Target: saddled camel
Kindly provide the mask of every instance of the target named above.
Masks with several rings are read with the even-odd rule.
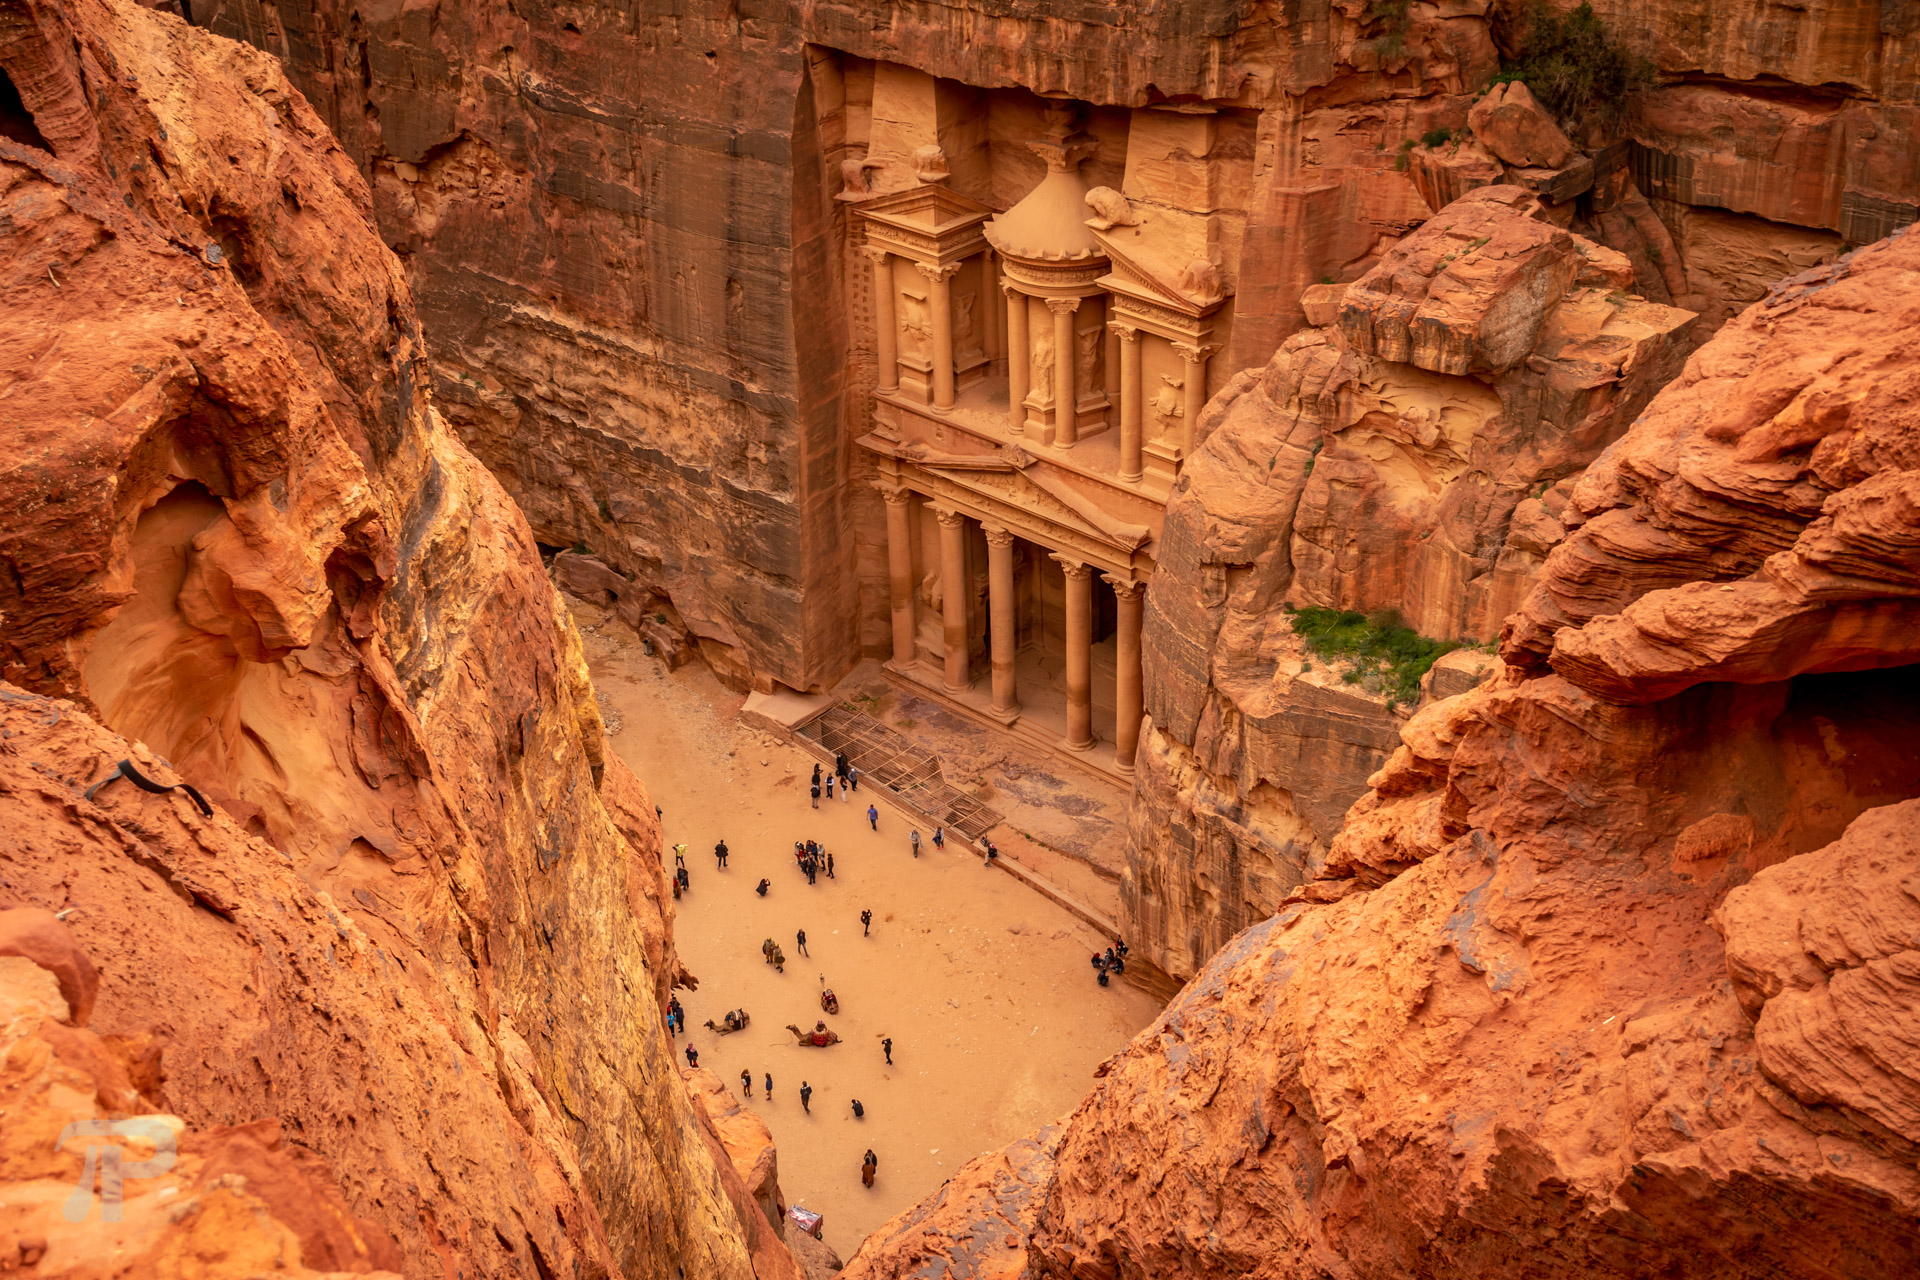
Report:
[[[707,1020],[704,1026],[718,1035],[725,1035],[746,1029],[749,1024],[749,1016],[744,1009],[737,1009],[726,1012],[721,1023],[717,1024],[712,1020]]]
[[[841,1042],[839,1035],[830,1029],[821,1021],[816,1024],[816,1028],[810,1032],[804,1031],[796,1025],[788,1024],[786,1029],[794,1034],[799,1045],[803,1047],[824,1047]]]

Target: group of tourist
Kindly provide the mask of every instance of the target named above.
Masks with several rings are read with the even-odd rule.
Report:
[[[823,775],[822,765],[816,763],[813,770],[810,787],[812,807],[817,809],[824,789],[825,798],[830,802],[835,798],[836,783],[842,803],[850,801],[852,795],[858,790],[860,771],[850,764],[845,752],[836,754],[833,771]],[[870,819],[877,819],[877,810],[869,806]]]
[[[809,786],[812,807],[817,809],[822,793],[831,801],[837,791],[844,803],[858,790],[860,772],[840,753],[830,772],[816,763]],[[836,878],[835,855],[816,839],[795,840],[793,848],[797,868],[813,886],[822,872],[830,879]],[[1124,974],[1128,946],[1122,939],[1091,957],[1099,986],[1109,986],[1110,974]],[[674,897],[691,888],[685,864],[686,844],[674,844],[675,865]],[[762,944],[763,959],[778,972],[784,972],[785,955],[776,940],[767,937]],[[669,1000],[667,1023],[671,1035],[685,1035],[685,1014],[676,996]],[[862,1185],[873,1187],[878,1165],[877,1155],[870,1149],[863,1154]],[[717,871],[727,869],[729,850],[723,838],[713,847]],[[811,1116],[812,1085],[803,1079],[798,1094],[804,1112]],[[754,1081],[752,1070],[744,1067],[739,1075],[744,1095],[752,1100]],[[924,843],[918,827],[909,829],[909,852],[917,858]],[[999,852],[992,842],[983,838],[984,865],[991,868]],[[863,938],[870,936],[874,912],[866,908],[859,912]],[[771,1072],[762,1072],[763,1098],[772,1102],[774,1081]],[[934,826],[930,842],[938,850],[946,847],[944,826]],[[887,1036],[880,1041],[885,1065],[892,1066],[893,1039]],[[878,831],[879,810],[871,803],[864,814],[872,831]],[[803,928],[795,932],[795,947],[802,956],[807,954],[806,932]],[[690,1067],[698,1067],[698,1050],[690,1043],[683,1049]],[[763,899],[772,887],[769,878],[760,878],[753,891]],[[865,1119],[865,1105],[855,1098],[849,1104],[854,1119]],[[823,1007],[837,1013],[837,1000],[829,1007],[830,991],[823,996]]]
[[[794,855],[799,869],[811,886],[817,884],[817,876],[823,872],[830,879],[835,878],[835,866],[833,856],[822,843],[809,839],[794,841]]]

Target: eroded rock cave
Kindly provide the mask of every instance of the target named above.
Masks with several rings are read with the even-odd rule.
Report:
[[[1920,19],[1895,0],[1804,6],[1467,4],[392,6],[216,0],[0,0],[0,424],[0,795],[0,1272],[48,1276],[322,1274],[729,1277],[1898,1277],[1920,1266],[1920,235]],[[668,680],[708,672],[797,752],[851,751],[888,823],[944,824],[954,856],[1002,844],[933,914],[1050,912],[1132,947],[1126,979],[1165,1011],[1103,1024],[1100,1063],[1011,1144],[946,1168],[881,1156],[906,1209],[834,1253],[791,1213],[774,1141],[816,1142],[681,1043],[672,806],[761,812],[627,767],[604,686],[607,627],[633,637]],[[962,739],[1044,763],[1128,813],[1092,856],[1025,835],[952,760]],[[930,716],[857,720],[881,687]],[[626,700],[627,734],[683,705]]]

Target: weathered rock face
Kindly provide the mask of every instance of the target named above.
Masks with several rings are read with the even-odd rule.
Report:
[[[1566,487],[1676,370],[1689,314],[1620,292],[1628,273],[1623,258],[1531,216],[1538,204],[1518,187],[1487,187],[1459,199],[1391,251],[1363,280],[1308,304],[1339,326],[1296,333],[1258,378],[1246,374],[1208,408],[1206,440],[1170,506],[1145,629],[1147,705],[1155,727],[1137,776],[1129,871],[1122,888],[1127,935],[1167,971],[1187,977],[1228,937],[1273,911],[1316,861],[1396,739],[1389,691],[1354,683],[1301,649],[1281,602],[1356,610],[1399,609],[1423,635],[1490,640],[1560,537]]]
[[[402,256],[421,302],[442,411],[521,502],[544,542],[586,545],[631,582],[624,594],[664,597],[702,656],[732,681],[823,685],[889,642],[883,521],[851,444],[873,425],[863,263],[845,261],[841,172],[875,142],[870,111],[840,90],[880,61],[970,92],[1007,89],[1119,108],[1172,99],[1255,115],[1250,184],[1222,204],[1240,224],[1221,250],[1238,263],[1228,369],[1260,365],[1302,321],[1300,294],[1318,280],[1353,281],[1445,199],[1502,175],[1490,155],[1456,147],[1395,172],[1402,146],[1434,129],[1463,130],[1475,95],[1496,71],[1501,4],[1284,10],[1224,1],[1103,6],[932,4],[681,5],[658,14],[590,4],[552,10],[459,5],[430,15],[323,0],[292,7],[253,0],[162,0],[200,23],[278,54],[372,184],[382,235]],[[1600,6],[1614,29],[1672,77],[1598,166],[1584,161],[1514,170],[1573,213],[1576,195],[1595,207],[1585,230],[1634,260],[1637,293],[1703,312],[1696,339],[1753,298],[1775,259],[1800,267],[1884,233],[1920,204],[1911,128],[1916,37],[1905,18],[1866,7],[1711,21],[1685,5]],[[985,135],[992,125],[973,119],[943,126]],[[1016,136],[992,144],[1025,155]],[[1025,191],[993,193],[1001,209]]]
[[[160,1114],[162,1039],[148,1033],[104,1037],[86,1028],[99,983],[90,960],[63,923],[45,909],[0,910],[0,1099],[9,1122],[0,1135],[0,1173],[6,1180],[0,1250],[6,1269],[41,1276],[165,1276],[244,1277],[270,1270],[293,1278],[344,1273],[390,1275],[402,1262],[384,1228],[353,1215],[339,1197],[335,1173],[315,1154],[287,1146],[274,1120],[191,1133],[177,1117]],[[72,1199],[79,1189],[86,1212]]]
[[[61,910],[101,974],[92,1027],[110,1042],[154,1029],[166,1045],[144,1094],[196,1133],[263,1120],[341,1172],[345,1205],[395,1238],[407,1275],[662,1274],[674,1263],[704,1275],[748,1277],[754,1266],[667,1048],[660,1012],[675,966],[652,804],[604,745],[579,645],[519,511],[432,411],[412,296],[398,263],[378,243],[366,184],[271,58],[118,0],[7,6],[0,63],[31,119],[0,141],[0,196],[10,234],[0,252],[0,374],[11,432],[0,480],[0,552],[12,568],[0,586],[0,789],[11,799],[0,843],[0,901]],[[71,1149],[25,1175],[78,1179],[79,1151]],[[191,782],[208,803],[146,788]]]
[[[1784,408],[1782,366],[1792,352],[1846,371],[1822,389],[1841,402],[1892,406],[1920,365],[1920,349],[1879,347],[1920,298],[1920,235],[1860,251],[1832,279],[1795,286],[1726,327],[1582,482],[1633,492],[1632,458],[1721,459],[1714,478],[1744,494],[1801,492],[1802,515],[1756,497],[1721,533],[1774,543],[1775,555],[1743,564],[1675,555],[1685,577],[1630,582],[1627,599],[1542,623],[1566,566],[1608,552],[1610,523],[1707,529],[1713,509],[1653,502],[1707,491],[1673,474],[1604,510],[1590,500],[1512,636],[1507,667],[1475,690],[1421,710],[1334,843],[1316,895],[1236,937],[1124,1053],[1026,1177],[1036,1187],[1013,1218],[979,1198],[996,1157],[982,1157],[912,1216],[914,1246],[870,1244],[848,1269],[855,1278],[917,1274],[944,1238],[1006,1241],[1004,1276],[1512,1276],[1537,1274],[1882,1277],[1920,1268],[1920,1100],[1908,1068],[1920,1026],[1913,930],[1920,917],[1920,704],[1910,626],[1881,626],[1912,602],[1920,559],[1904,494],[1919,469],[1910,416],[1855,416],[1842,444],[1805,439],[1732,457]],[[1735,662],[1764,614],[1782,651],[1773,663]],[[1550,633],[1546,662],[1530,638]]]

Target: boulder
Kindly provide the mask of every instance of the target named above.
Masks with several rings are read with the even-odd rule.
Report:
[[[1494,86],[1469,109],[1468,123],[1477,139],[1506,164],[1524,168],[1559,169],[1573,161],[1577,150],[1549,113],[1535,99],[1523,81],[1512,81]]]
[[[52,975],[68,1012],[59,1019],[79,1028],[88,1025],[99,988],[98,974],[73,932],[52,912],[38,908],[0,909],[0,957],[20,957]]]

